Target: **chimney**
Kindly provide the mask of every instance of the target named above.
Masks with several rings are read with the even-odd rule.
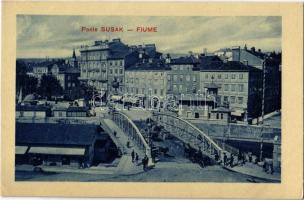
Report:
[[[204,48],[203,50],[203,54],[207,55],[207,48]]]
[[[232,49],[232,61],[239,61],[240,62],[241,53],[240,46],[233,46]]]
[[[170,54],[167,54],[165,61],[165,63],[169,64],[170,62],[171,64],[171,58]]]

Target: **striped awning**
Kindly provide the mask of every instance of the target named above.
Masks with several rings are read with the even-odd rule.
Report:
[[[15,146],[15,154],[21,155],[26,153],[26,152],[28,148],[27,146]]]
[[[29,149],[28,153],[39,154],[44,154],[61,155],[84,155],[85,151],[85,148],[72,148],[54,147],[30,147],[30,151]]]
[[[244,112],[243,110],[236,110],[230,113],[232,114],[230,115],[237,116],[241,117]]]
[[[116,95],[112,95],[111,98],[111,100],[118,101],[120,101],[122,98],[122,96]]]

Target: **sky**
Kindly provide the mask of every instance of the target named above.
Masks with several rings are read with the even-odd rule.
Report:
[[[281,51],[281,36],[282,28],[281,17],[272,16],[266,17],[262,16],[238,17],[218,17],[196,16],[192,17],[184,16],[180,17],[134,16],[77,16],[25,15],[17,15],[17,58],[24,58],[67,57],[72,55],[73,48],[76,48],[76,55],[80,55],[78,48],[82,45],[87,45],[91,44],[96,40],[101,40],[119,38],[125,43],[129,45],[149,44],[155,43],[158,50],[164,53],[171,53],[182,54],[191,51],[195,53],[201,53],[205,47],[210,52],[223,48],[228,48],[234,46],[243,46],[246,44],[248,48],[255,46],[255,48],[264,51]],[[80,27],[99,27],[120,26],[124,27],[124,32],[115,33],[93,32],[82,32]],[[140,26],[147,27],[157,27],[157,32],[147,33],[129,32],[125,29],[135,29]]]

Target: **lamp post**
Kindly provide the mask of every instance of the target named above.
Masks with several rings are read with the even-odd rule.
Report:
[[[207,115],[207,104],[206,106],[207,98],[207,88],[203,88],[205,89],[205,108],[204,106],[205,113],[204,111],[206,117]]]

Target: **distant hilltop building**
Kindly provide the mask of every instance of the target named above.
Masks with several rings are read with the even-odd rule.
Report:
[[[76,56],[75,51],[74,49],[73,54],[71,59],[68,63],[64,60],[60,59],[47,59],[41,62],[35,63],[30,66],[33,68],[33,72],[27,74],[37,78],[39,83],[43,75],[53,75],[59,82],[64,91],[64,94],[69,98],[74,98],[75,94],[74,95],[75,91],[79,86],[79,81],[78,79],[80,75],[80,72],[78,68],[78,62]]]

